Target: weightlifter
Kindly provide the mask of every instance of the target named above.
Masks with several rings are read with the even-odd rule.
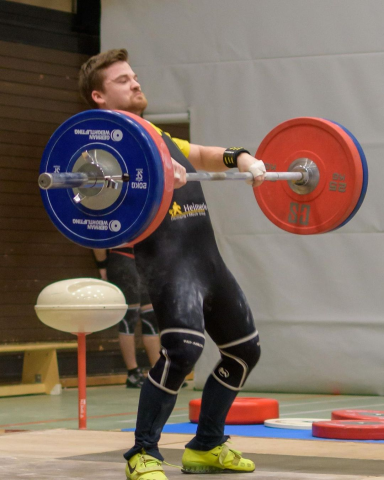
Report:
[[[158,448],[161,432],[175,405],[178,393],[187,375],[191,372],[203,349],[205,340],[204,327],[220,350],[221,359],[209,377],[203,391],[200,417],[196,435],[186,446],[182,459],[182,471],[187,473],[250,472],[256,468],[251,460],[242,458],[241,453],[228,447],[224,433],[225,418],[234,400],[260,356],[259,338],[250,309],[244,294],[219,253],[202,189],[198,182],[186,182],[186,173],[198,170],[223,171],[236,166],[243,172],[249,171],[254,175],[253,186],[258,186],[263,182],[265,170],[263,162],[257,160],[242,148],[207,147],[172,138],[155,127],[165,141],[172,157],[175,189],[169,213],[154,233],[134,247],[137,269],[147,286],[159,326],[161,342],[160,358],[151,370],[141,389],[134,445],[124,456],[127,461],[126,476],[132,480],[166,480],[162,466],[163,458]],[[128,55],[125,49],[107,51],[91,58],[80,68],[80,92],[91,108],[119,110],[140,114],[147,103],[136,76],[128,62]]]

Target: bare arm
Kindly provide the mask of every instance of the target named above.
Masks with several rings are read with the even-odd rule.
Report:
[[[225,149],[221,147],[209,146],[205,146],[194,144],[190,144],[190,151],[188,159],[196,170],[210,171],[215,172],[225,171],[228,169],[223,162],[223,154]]]
[[[105,262],[107,259],[107,250],[105,249],[93,249],[93,253],[95,258],[97,262]],[[107,280],[107,273],[106,266],[101,268],[99,267],[98,266],[101,279],[106,280]]]
[[[223,156],[225,149],[221,147],[207,146],[209,147],[194,144],[190,144],[190,152],[188,159],[196,170],[202,170],[206,171],[219,172],[228,170],[223,161]],[[237,160],[239,171],[244,172],[250,171],[250,167],[259,161],[249,154],[244,152],[239,155]],[[261,172],[257,171],[252,184],[254,186],[259,186],[264,180],[264,176]]]

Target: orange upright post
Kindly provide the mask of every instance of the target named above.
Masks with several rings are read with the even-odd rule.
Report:
[[[86,404],[86,333],[77,333],[78,341],[78,409],[79,425],[79,429],[86,429],[87,425]]]
[[[59,281],[52,284],[43,289],[38,298],[35,309],[40,320],[46,325],[61,331],[77,335],[78,357],[78,407],[79,429],[87,429],[86,402],[86,335],[108,328],[118,323],[124,316],[128,308],[123,292],[119,288],[108,282],[94,278],[78,278]]]

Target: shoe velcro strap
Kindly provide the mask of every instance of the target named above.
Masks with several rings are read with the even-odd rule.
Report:
[[[160,471],[164,471],[162,467],[160,465],[158,466],[148,466],[150,467],[145,466],[141,468],[136,468],[136,472],[140,474],[151,472]]]
[[[136,467],[136,471],[141,474],[142,473],[152,472],[157,471],[164,471],[160,461],[156,462],[156,460],[154,460],[154,457],[146,455],[142,455],[141,459],[143,463],[141,467],[139,468]]]
[[[229,452],[229,450],[228,446],[224,445],[222,445],[222,449],[218,458],[220,464],[224,466],[224,462],[226,457]]]
[[[224,463],[227,456],[230,452],[233,453],[234,457],[231,463],[236,466],[237,466],[242,458],[242,453],[238,451],[231,449],[227,446],[223,444],[222,449],[222,450],[219,456],[219,463],[224,466]]]
[[[172,464],[165,461],[163,463],[166,465],[176,468],[180,469],[184,468],[181,466]]]

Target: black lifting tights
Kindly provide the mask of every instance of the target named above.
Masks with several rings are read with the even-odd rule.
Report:
[[[224,435],[225,420],[231,406],[236,397],[238,392],[229,389],[221,384],[210,374],[205,386],[202,397],[201,410],[196,435],[185,447],[196,450],[207,451],[225,442],[229,437]]]
[[[138,414],[135,435],[135,445],[123,457],[127,460],[137,453],[144,449],[146,453],[162,461],[163,458],[158,449],[158,443],[163,428],[173,410],[177,399],[177,395],[170,394],[158,388],[151,383],[149,379],[146,379],[141,389]]]

